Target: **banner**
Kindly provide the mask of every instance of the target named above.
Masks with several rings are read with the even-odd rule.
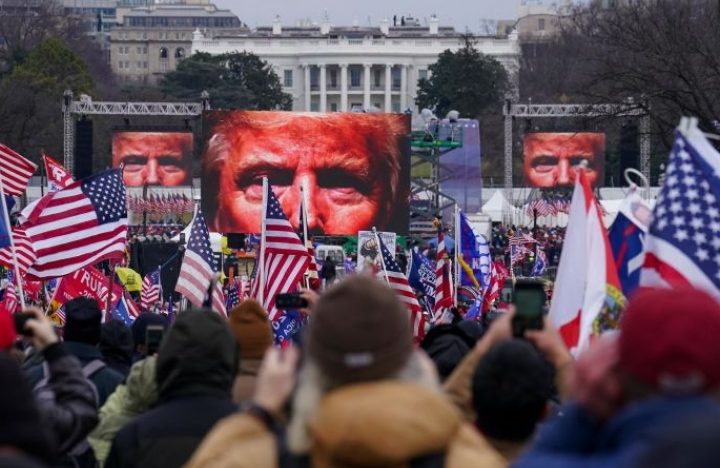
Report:
[[[423,292],[428,301],[431,311],[434,304],[436,275],[433,263],[429,258],[413,250],[411,256],[411,262],[408,281],[412,288]]]
[[[101,273],[96,267],[86,267],[61,278],[50,305],[50,310],[54,312],[70,300],[82,296],[96,299],[101,310],[105,310],[109,291],[108,288],[108,278]],[[119,284],[114,283],[111,299],[111,309],[115,306],[122,295],[123,289]]]
[[[379,249],[372,231],[358,231],[357,268],[355,269],[359,272],[368,269],[375,269],[372,271],[381,271],[382,267],[379,253]],[[393,232],[377,232],[378,235],[390,252],[395,253],[396,249],[396,241],[397,235]]]
[[[602,182],[604,169],[606,137],[604,133],[584,132],[569,132],[565,133],[529,133],[524,136],[523,145],[523,169],[526,186],[548,189],[556,187],[570,187],[574,185],[577,173],[577,168],[584,160],[588,163],[585,171],[587,182],[592,187]]]
[[[471,227],[465,215],[461,211],[460,216],[460,244],[462,259],[471,269],[475,278],[483,291],[487,290],[489,284],[490,274],[491,255],[488,240],[483,236],[475,233]],[[474,287],[474,283],[469,275],[461,268],[460,273],[461,285]]]

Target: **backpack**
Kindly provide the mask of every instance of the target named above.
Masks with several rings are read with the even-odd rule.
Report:
[[[64,459],[62,465],[66,466],[95,466],[96,462],[93,451],[85,437],[62,456]],[[54,392],[49,383],[50,372],[48,364],[45,362],[42,364],[43,376],[33,388],[33,393],[38,401],[55,401],[55,396]],[[105,363],[98,359],[94,359],[82,367],[83,375],[90,385],[94,394],[96,405],[99,404],[99,396],[95,384],[91,381],[91,377],[106,367]]]

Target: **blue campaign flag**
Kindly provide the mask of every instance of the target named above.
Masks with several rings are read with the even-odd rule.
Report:
[[[645,257],[644,246],[644,240],[648,225],[643,222],[650,210],[637,193],[631,193],[622,203],[619,212],[610,228],[608,235],[611,247],[623,293],[627,298],[638,287],[640,280],[640,274]]]
[[[436,274],[433,263],[429,258],[412,250],[410,270],[409,268],[408,282],[411,287],[416,290],[422,291],[429,302],[431,307],[434,305]]]
[[[476,234],[473,230],[464,214],[460,212],[460,238],[462,258],[466,264],[470,266],[476,279],[483,291],[487,289],[489,283],[491,256],[488,242],[484,236]],[[474,286],[473,281],[465,271],[461,268],[460,272],[461,284],[467,286]]]
[[[281,317],[272,322],[274,341],[276,345],[281,346],[290,341],[295,333],[302,327],[302,315],[299,311],[291,310],[285,310]]]
[[[118,302],[117,306],[115,308],[112,313],[112,316],[114,319],[122,321],[126,326],[130,327],[134,320],[131,316],[129,310],[124,294]]]
[[[533,267],[530,276],[534,277],[541,276],[545,272],[548,262],[547,257],[544,251],[538,246],[537,249],[537,253]]]

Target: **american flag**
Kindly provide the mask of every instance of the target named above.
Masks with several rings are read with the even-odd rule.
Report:
[[[28,270],[35,262],[36,256],[31,243],[26,234],[25,229],[18,227],[14,227],[12,230],[13,242],[14,240],[18,264],[18,267],[21,273],[25,274]],[[0,249],[0,264],[9,268],[13,268],[14,266],[11,247],[9,246],[4,248]]]
[[[311,240],[306,236],[306,212],[304,200],[304,196],[302,197],[299,218],[299,233],[300,237],[307,249],[310,260],[306,274],[310,287],[316,290],[320,288],[321,283],[319,277],[317,261],[316,261],[314,248]]]
[[[438,234],[438,246],[436,260],[435,301],[433,311],[435,317],[437,320],[444,310],[453,307],[452,287],[452,283],[450,275],[450,263],[445,245],[444,234],[440,231]]]
[[[512,245],[512,243],[509,247],[510,253],[511,263],[516,263],[520,261],[527,255],[532,253],[532,251],[523,245]]]
[[[500,294],[503,286],[504,279],[500,275],[494,261],[491,266],[489,285],[484,295],[483,299],[482,312],[487,313],[491,308],[494,302]]]
[[[4,193],[13,196],[22,196],[24,193],[30,178],[37,168],[37,165],[33,163],[11,149],[0,143],[0,176]]]
[[[258,291],[259,296],[254,297],[262,297],[263,308],[268,311],[271,322],[278,318],[280,310],[276,308],[275,303],[276,294],[294,291],[308,268],[310,260],[307,249],[293,229],[271,188],[267,186],[267,205],[264,210],[264,219],[265,229],[264,236],[261,240],[261,245],[265,245],[263,258],[258,259],[263,263],[257,273],[256,283],[260,279],[264,280],[262,291]]]
[[[380,236],[376,236],[377,242],[379,243],[383,269],[377,273],[377,277],[383,281],[386,281],[389,287],[395,291],[401,302],[405,304],[409,311],[411,324],[416,342],[421,342],[425,334],[425,327],[426,321],[421,307],[413,290],[410,286],[407,277],[383,242]]]
[[[215,264],[212,253],[208,229],[202,212],[198,210],[191,229],[177,284],[175,290],[188,298],[191,303],[198,307],[202,307],[209,288],[216,275]],[[215,280],[211,298],[212,308],[222,315],[227,316],[221,285]]]
[[[538,242],[534,238],[527,233],[522,233],[518,229],[513,236],[509,238],[509,245],[513,246],[517,246],[529,243],[533,243]]]
[[[141,298],[141,309],[147,311],[151,310],[155,304],[159,301],[162,294],[161,289],[161,285],[160,268],[159,268],[147,274],[143,280]]]
[[[8,312],[12,314],[16,312],[19,302],[13,273],[9,270],[7,276],[7,281],[4,294],[3,301],[3,306]]]
[[[233,280],[229,286],[226,299],[226,309],[230,310],[235,307],[241,302],[240,295],[238,289],[238,282]]]
[[[119,170],[115,169],[101,173],[73,183],[65,189],[48,194],[29,210],[24,210],[23,214],[25,219],[22,225],[37,257],[35,263],[28,270],[28,275],[33,279],[46,279],[63,276],[104,259],[122,259],[124,255],[128,224],[125,200],[125,189]]]
[[[695,126],[685,134],[678,132],[671,152],[663,187],[656,201],[653,217],[645,242],[646,253],[640,281],[641,285],[670,287],[678,285],[690,285],[707,291],[720,299],[720,155]]]

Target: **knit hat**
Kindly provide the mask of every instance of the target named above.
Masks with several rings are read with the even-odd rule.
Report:
[[[635,294],[624,313],[619,341],[621,367],[630,375],[653,388],[670,393],[697,393],[718,387],[720,381],[720,305],[713,297],[702,291],[689,288],[641,289]]]
[[[148,325],[160,325],[166,328],[168,324],[166,319],[161,315],[148,312],[143,312],[136,318],[131,327],[132,334],[135,347],[146,344],[146,332]]]
[[[16,340],[17,337],[13,318],[9,312],[5,308],[0,308],[0,350],[7,350],[11,348]]]
[[[413,338],[408,310],[401,304],[395,292],[373,278],[358,276],[346,280],[332,287],[320,297],[311,317],[307,338],[307,353],[327,376],[342,382],[355,382],[384,379],[392,375],[405,365],[413,351]]]
[[[96,300],[84,297],[80,297],[68,301],[65,305],[65,310],[66,320],[64,328],[64,340],[84,343],[92,345],[97,345],[101,337],[101,324],[102,314]]]
[[[260,303],[255,300],[247,299],[233,309],[232,309],[229,315],[229,324],[232,332],[240,347],[240,359],[261,359],[266,351],[273,343],[272,328],[267,314]]]

